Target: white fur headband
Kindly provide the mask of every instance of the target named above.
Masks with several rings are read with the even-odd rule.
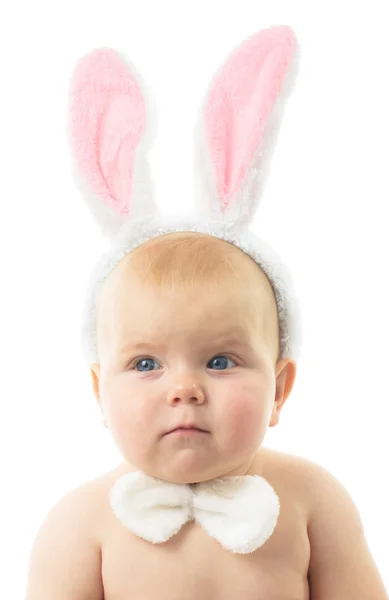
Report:
[[[295,83],[299,63],[298,43],[292,29],[287,26],[275,26],[260,31],[244,41],[231,55],[213,78],[197,122],[195,157],[195,211],[184,216],[164,215],[159,213],[153,199],[151,182],[148,173],[147,156],[155,131],[155,112],[142,78],[121,54],[110,48],[97,49],[78,60],[72,76],[69,99],[69,139],[74,160],[74,176],[80,191],[100,229],[111,241],[111,248],[100,258],[93,271],[87,289],[82,328],[82,340],[84,355],[88,364],[99,361],[97,348],[96,309],[102,285],[109,274],[124,256],[151,238],[177,231],[197,231],[230,242],[252,257],[266,274],[273,288],[277,304],[279,325],[280,359],[289,356],[296,360],[300,352],[301,338],[300,310],[289,271],[275,251],[248,229],[256,210],[259,198],[259,184],[263,186],[281,122],[284,105]]]

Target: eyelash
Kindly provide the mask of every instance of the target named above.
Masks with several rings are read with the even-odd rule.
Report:
[[[139,357],[135,359],[129,364],[129,368],[136,370],[135,368],[137,364],[143,360],[147,360],[148,359],[158,362],[153,358],[149,356],[142,356],[144,357]],[[226,355],[222,354],[217,354],[212,357],[209,362],[210,362],[216,358],[222,357],[237,363],[236,359]],[[222,371],[227,370],[229,369],[213,369],[211,370]],[[139,373],[146,372],[152,372],[153,370],[149,371],[138,371]]]

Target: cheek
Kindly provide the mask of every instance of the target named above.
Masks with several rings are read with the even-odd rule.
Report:
[[[114,438],[121,446],[125,445],[127,448],[139,445],[144,445],[148,437],[144,433],[150,430],[150,433],[156,429],[157,423],[156,419],[157,411],[157,406],[152,397],[148,397],[144,390],[140,390],[136,385],[128,385],[128,381],[127,384],[121,383],[121,385],[112,386],[106,393],[105,409],[109,427]]]
[[[270,397],[271,393],[271,389],[266,389],[256,382],[250,383],[244,383],[238,382],[229,386],[228,391],[228,395],[221,399],[219,410],[221,413],[218,418],[229,438],[229,442],[232,446],[236,445],[240,445],[245,442],[249,445],[265,431],[268,425],[270,417],[271,407]]]

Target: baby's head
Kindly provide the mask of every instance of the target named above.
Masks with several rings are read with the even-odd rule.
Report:
[[[299,339],[299,313],[288,271],[274,251],[248,229],[255,215],[276,141],[284,105],[295,83],[299,61],[297,38],[289,26],[274,26],[253,34],[234,50],[212,80],[197,119],[194,154],[194,200],[192,213],[175,217],[161,213],[154,197],[147,157],[156,132],[154,104],[140,76],[121,54],[111,48],[98,48],[79,59],[70,84],[69,131],[80,191],[98,225],[113,244],[99,261],[88,286],[83,325],[83,345],[92,373],[95,393],[118,449],[129,464],[149,475],[177,482],[193,482],[246,472],[269,427],[277,424],[282,406],[293,387]],[[194,424],[206,432],[167,433],[181,424]],[[176,201],[180,207],[189,190],[180,190]],[[179,167],[172,159],[172,174]]]
[[[149,475],[171,481],[189,483],[246,472],[265,436],[267,428],[278,424],[281,409],[293,386],[296,372],[295,362],[289,357],[280,359],[279,328],[276,303],[272,287],[264,273],[251,257],[235,246],[223,240],[202,233],[182,232],[156,237],[140,246],[124,257],[104,282],[99,299],[97,319],[97,338],[99,363],[94,363],[91,368],[95,393],[114,441],[127,463]],[[206,431],[167,433],[181,424],[192,424]]]

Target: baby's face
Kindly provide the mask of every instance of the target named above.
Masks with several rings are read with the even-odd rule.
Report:
[[[111,286],[101,320],[100,365],[96,364],[92,368],[95,390],[110,431],[119,450],[128,463],[150,475],[172,481],[188,483],[245,471],[263,440],[269,425],[276,424],[275,403],[277,369],[278,331],[277,314],[263,294],[264,312],[256,318],[252,314],[252,301],[246,293],[235,290],[208,290],[207,296],[192,292],[161,292],[132,278],[130,282],[124,279]],[[178,426],[191,424],[204,431],[170,431]]]

